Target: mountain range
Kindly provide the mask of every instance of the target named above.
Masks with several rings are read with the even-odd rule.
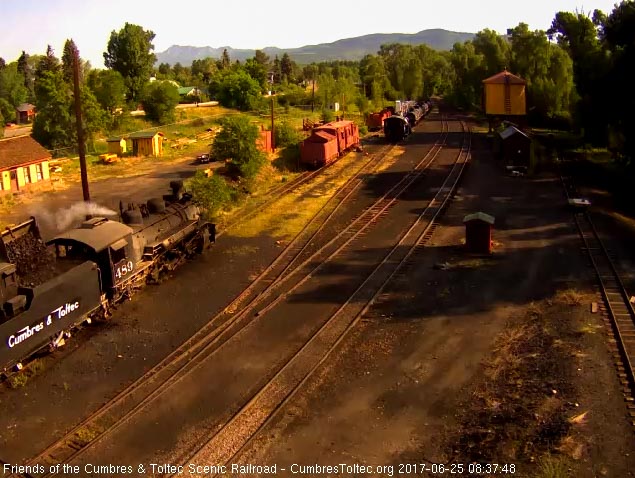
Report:
[[[300,64],[308,64],[314,62],[337,60],[360,60],[365,54],[376,54],[382,44],[397,43],[416,45],[424,44],[438,50],[450,50],[455,43],[470,40],[475,36],[471,33],[456,32],[440,29],[427,29],[414,34],[395,33],[387,34],[372,34],[351,38],[338,40],[334,42],[286,49],[274,47],[267,47],[262,50],[273,59],[276,55],[280,57],[286,52],[295,61]],[[231,59],[243,61],[254,56],[255,50],[249,49],[235,49],[228,46],[216,48],[173,45],[166,50],[157,54],[157,64],[166,63],[173,65],[178,62],[185,66],[189,66],[193,60],[209,57],[219,59],[226,48]]]

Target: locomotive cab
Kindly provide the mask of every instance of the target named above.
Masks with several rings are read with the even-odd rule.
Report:
[[[102,289],[110,298],[114,293],[116,286],[132,274],[135,262],[131,256],[132,250],[130,246],[132,229],[121,223],[103,218],[93,218],[82,223],[80,227],[72,229],[55,237],[47,244],[55,246],[56,256],[59,262],[68,264],[69,268],[86,261],[93,261],[99,266]]]

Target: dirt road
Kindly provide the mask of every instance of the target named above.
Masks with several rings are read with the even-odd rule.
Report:
[[[206,164],[194,164],[194,158],[185,158],[175,163],[171,164],[144,175],[121,178],[111,178],[90,183],[90,190],[91,202],[96,206],[102,207],[102,213],[107,209],[118,213],[119,207],[119,201],[123,201],[124,206],[129,202],[144,202],[153,197],[159,197],[170,192],[169,187],[170,181],[186,179],[194,175],[196,171],[213,167],[220,167],[220,163]],[[78,222],[85,214],[86,209],[81,206],[83,196],[80,182],[71,185],[68,189],[25,196],[23,203],[16,205],[10,214],[3,216],[3,222],[10,223],[18,223],[34,215],[40,224],[42,236],[47,239],[57,231],[69,226],[71,222]]]

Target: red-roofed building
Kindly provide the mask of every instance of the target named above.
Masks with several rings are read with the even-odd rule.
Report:
[[[51,154],[30,136],[18,136],[0,140],[0,193],[15,192],[26,190],[36,183],[43,181],[49,181],[49,162],[51,158]]]

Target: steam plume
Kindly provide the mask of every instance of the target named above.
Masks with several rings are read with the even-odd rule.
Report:
[[[76,222],[83,220],[87,215],[98,216],[116,216],[118,213],[110,209],[91,202],[78,202],[67,208],[59,210],[54,213],[47,211],[39,210],[34,215],[39,222],[44,223],[47,228],[56,230],[58,232],[63,231],[67,229]]]

